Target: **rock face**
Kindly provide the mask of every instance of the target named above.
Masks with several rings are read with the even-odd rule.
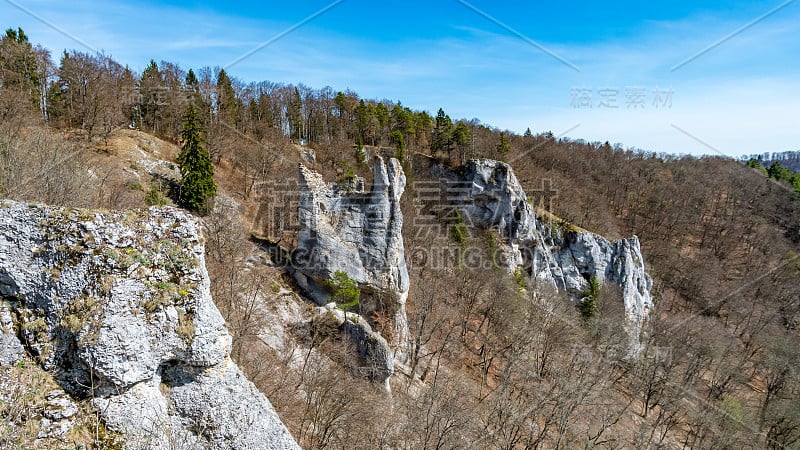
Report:
[[[536,215],[510,166],[501,162],[490,160],[472,160],[467,167],[465,179],[471,183],[470,200],[461,207],[464,215],[473,225],[487,229],[495,229],[505,241],[497,257],[509,272],[524,269],[533,282],[545,282],[579,300],[588,287],[589,279],[594,276],[600,283],[613,282],[622,289],[629,336],[637,342],[644,321],[653,305],[650,293],[652,282],[646,271],[637,236],[613,242],[602,237],[566,224],[546,223]]]
[[[77,414],[79,410],[77,406],[70,400],[65,392],[61,390],[53,390],[46,394],[47,405],[42,413],[42,417],[40,421],[40,430],[37,437],[40,439],[44,438],[53,437],[62,438],[68,433],[73,424],[71,418]]]
[[[0,302],[0,366],[10,366],[17,363],[23,356],[24,349],[22,345],[19,341],[15,333],[12,317],[9,309],[5,302]]]
[[[336,308],[334,302],[321,307],[316,308],[317,315],[314,326],[326,328],[334,327],[353,342],[357,353],[362,360],[370,362],[360,368],[364,375],[369,378],[383,383],[385,389],[389,390],[389,378],[394,371],[394,362],[393,355],[386,340],[378,333],[374,331],[366,320],[357,314],[346,312]]]
[[[386,163],[379,155],[373,161],[373,183],[369,192],[365,192],[363,179],[357,178],[345,185],[325,182],[319,174],[300,164],[300,172],[298,216],[300,227],[297,247],[292,255],[292,264],[298,281],[321,306],[329,301],[330,294],[324,287],[337,271],[344,272],[359,285],[362,295],[361,309],[367,314],[375,310],[382,311],[392,318],[395,325],[395,338],[390,345],[399,352],[403,352],[408,334],[405,307],[409,286],[409,278],[404,256],[402,232],[403,219],[399,202],[405,188],[406,179],[399,162],[392,158]],[[378,364],[385,367],[392,367],[388,360],[394,356],[392,351],[378,353],[386,354],[388,359]]]
[[[37,358],[71,396],[81,399],[89,398],[109,428],[124,434],[128,448],[248,448],[299,448],[277,416],[268,400],[247,380],[229,357],[231,338],[211,298],[204,260],[204,250],[195,219],[173,208],[134,212],[104,213],[2,201],[0,205],[0,295],[7,311],[0,307],[0,321],[6,330],[6,317],[15,322],[21,342],[30,354]],[[4,363],[19,347],[7,333],[0,336]]]

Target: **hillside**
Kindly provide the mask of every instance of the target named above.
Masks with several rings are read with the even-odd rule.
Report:
[[[762,166],[768,167],[776,162],[794,172],[800,172],[800,151],[789,151],[789,152],[755,154],[742,158],[744,160],[756,159]]]
[[[218,188],[212,207],[201,219],[210,293],[232,337],[230,357],[272,404],[296,441],[304,448],[794,448],[800,443],[800,362],[798,258],[800,202],[792,186],[729,158],[676,157],[555,138],[550,132],[520,136],[473,121],[463,121],[344,93],[291,86],[235,90],[224,72],[195,85],[187,73],[150,68],[147,74],[134,74],[102,56],[66,54],[61,69],[75,63],[120,89],[157,92],[163,97],[106,95],[108,85],[98,82],[96,96],[73,96],[68,83],[52,83],[46,123],[38,98],[43,81],[28,79],[0,87],[0,191],[5,198],[118,213],[136,208],[179,204],[180,175],[174,161],[180,150],[181,117],[189,101],[198,106]],[[27,347],[23,365],[3,368],[0,388],[22,378],[30,391],[10,391],[0,409],[3,431],[1,445],[59,447],[58,441],[38,442],[20,403],[42,412],[42,391],[54,386],[46,363]],[[68,442],[102,448],[101,432],[88,404],[79,402],[83,420]],[[300,266],[298,248],[316,256],[311,266]],[[26,46],[2,41],[24,53]]]

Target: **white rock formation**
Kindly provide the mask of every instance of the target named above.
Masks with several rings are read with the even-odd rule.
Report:
[[[266,399],[245,377],[229,357],[231,338],[211,298],[204,260],[204,248],[195,219],[174,208],[108,213],[0,201],[0,296],[11,312],[24,345],[74,398],[90,398],[108,427],[125,435],[128,448],[221,448],[254,449],[299,448]],[[17,346],[7,343],[8,334],[2,336],[2,353]],[[0,321],[5,329],[4,311],[0,307]]]
[[[9,308],[4,301],[0,300],[0,366],[10,366],[15,364],[22,358],[24,350],[15,333],[13,321]]]
[[[373,161],[373,183],[369,192],[365,192],[363,179],[357,178],[345,186],[325,182],[320,175],[301,164],[300,172],[298,216],[300,227],[297,247],[292,254],[292,264],[297,281],[321,306],[329,301],[330,293],[324,288],[337,270],[347,273],[350,278],[357,281],[362,293],[362,307],[381,310],[393,318],[396,336],[391,345],[398,353],[397,357],[402,360],[408,334],[405,307],[409,286],[409,278],[405,260],[402,234],[403,218],[400,206],[400,199],[405,189],[406,179],[400,163],[394,157],[386,163],[379,155]],[[381,297],[381,305],[375,304],[377,297]],[[381,366],[392,367],[386,360]]]
[[[38,439],[49,438],[63,438],[69,432],[73,425],[71,418],[79,412],[78,406],[74,404],[64,391],[60,390],[54,390],[46,393],[46,405],[42,413],[42,417],[39,422],[40,426],[40,430],[37,437]]]
[[[594,275],[600,283],[611,282],[617,284],[622,291],[627,321],[627,330],[633,341],[637,342],[643,323],[653,306],[650,291],[653,282],[646,272],[639,242],[637,237],[611,242],[593,233],[547,223],[537,217],[510,166],[494,160],[472,160],[468,165],[464,178],[471,183],[469,200],[462,205],[465,220],[478,227],[495,229],[505,241],[498,258],[509,272],[523,268],[534,282],[545,282],[579,300],[588,287],[588,280]]]

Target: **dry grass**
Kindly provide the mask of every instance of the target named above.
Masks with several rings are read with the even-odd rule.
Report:
[[[565,230],[578,233],[591,233],[585,229],[571,223],[542,208],[538,208],[534,208],[536,216],[540,220],[544,223],[551,223],[556,226],[561,227]]]
[[[61,388],[51,375],[30,360],[25,359],[13,367],[0,367],[0,448],[33,448],[45,450],[54,449],[77,448],[81,445],[85,448],[104,448],[105,444],[98,441],[96,437],[99,424],[87,401],[79,402],[75,401],[79,408],[78,413],[72,417],[74,425],[64,438],[56,438],[36,439],[41,429],[40,422],[43,411],[48,404],[45,397],[48,392]],[[114,439],[110,434],[107,438]]]

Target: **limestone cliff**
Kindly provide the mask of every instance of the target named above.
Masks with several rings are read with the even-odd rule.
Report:
[[[210,296],[209,281],[204,262],[204,247],[194,218],[174,208],[127,212],[103,212],[69,209],[4,201],[0,203],[0,324],[3,332],[0,362],[12,362],[23,348],[50,372],[73,398],[89,400],[109,428],[125,435],[127,448],[229,448],[246,449],[298,448],[266,398],[249,382],[229,357],[231,338]]]
[[[494,160],[473,160],[468,164],[464,178],[470,183],[469,200],[462,205],[463,213],[474,226],[496,229],[505,242],[499,259],[509,272],[519,269],[524,270],[533,283],[545,282],[579,300],[588,287],[588,280],[594,276],[600,283],[609,282],[617,284],[622,289],[628,332],[633,340],[637,340],[643,323],[653,305],[650,293],[652,282],[645,270],[644,261],[637,237],[611,242],[601,236],[566,225],[549,222],[536,215],[510,166]]]
[[[405,260],[402,234],[403,218],[399,202],[405,188],[406,179],[399,162],[392,158],[386,163],[379,155],[373,161],[373,182],[370,190],[365,192],[363,179],[357,178],[346,184],[326,183],[320,175],[301,164],[299,170],[299,195],[298,216],[300,227],[297,247],[292,254],[292,264],[297,281],[322,305],[328,302],[331,294],[324,288],[335,272],[341,271],[357,282],[362,293],[361,312],[367,316],[374,311],[383,312],[393,319],[395,336],[391,345],[398,351],[404,350],[408,332],[405,310],[405,304],[409,288],[409,278]],[[394,352],[376,348],[370,353],[387,356],[379,365],[386,368],[384,375],[390,376]],[[370,341],[378,345],[383,339],[373,335]]]

